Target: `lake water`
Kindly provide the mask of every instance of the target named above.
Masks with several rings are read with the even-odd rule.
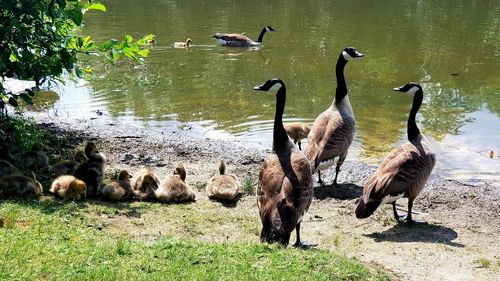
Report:
[[[112,67],[93,59],[85,59],[94,69],[93,76],[86,81],[69,82],[58,90],[60,96],[50,105],[52,113],[76,118],[97,117],[96,110],[104,111],[104,116],[145,126],[151,126],[166,132],[181,131],[195,136],[236,140],[255,146],[270,148],[275,96],[252,92],[252,87],[274,77],[282,78],[288,87],[285,121],[311,122],[331,104],[336,88],[335,64],[341,50],[349,45],[357,48],[366,57],[349,63],[345,70],[350,99],[357,121],[357,133],[348,158],[376,164],[393,148],[404,142],[406,137],[406,122],[411,104],[411,97],[393,92],[392,88],[413,81],[423,84],[425,99],[417,119],[422,132],[428,136],[438,157],[436,173],[473,182],[482,179],[500,183],[500,16],[500,1],[452,1],[330,1],[217,1],[141,1],[103,0],[108,9],[107,13],[89,12],[86,16],[86,26],[83,33],[92,35],[97,43],[109,38],[120,38],[127,33],[137,38],[153,32],[158,39],[142,67],[126,61]],[[255,39],[264,25],[270,25],[277,31],[265,34],[263,47],[258,50],[220,47],[211,36],[215,32],[245,33]],[[188,50],[172,48],[175,41],[185,41],[189,36],[195,44]],[[488,158],[491,150],[495,153],[493,159]]]

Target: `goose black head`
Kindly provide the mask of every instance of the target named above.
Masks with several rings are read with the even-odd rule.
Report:
[[[275,31],[271,26],[267,26],[265,27],[266,31],[270,32]]]
[[[281,79],[275,78],[274,78],[267,81],[263,84],[258,86],[256,86],[252,89],[259,91],[265,91],[278,92],[281,88],[285,88],[285,84],[284,83]]]
[[[342,51],[342,55],[344,58],[344,59],[348,61],[351,60],[362,57],[365,55],[363,54],[358,52],[355,48],[351,47],[347,47]]]
[[[410,95],[412,95],[419,91],[419,90],[422,91],[422,88],[420,84],[414,82],[410,82],[405,85],[392,89],[395,91],[406,93]]]

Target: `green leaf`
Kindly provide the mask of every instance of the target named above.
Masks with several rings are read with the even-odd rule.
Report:
[[[9,60],[12,62],[17,62],[18,60],[18,59],[15,54],[11,53],[9,57]]]
[[[78,78],[84,78],[84,74],[82,70],[83,69],[81,69],[78,67],[75,68],[75,73]]]
[[[143,57],[147,57],[149,53],[149,49],[144,49],[137,51],[137,55],[138,54]]]
[[[132,43],[133,41],[133,37],[129,35],[125,35],[125,39],[124,41],[128,44]]]
[[[119,57],[120,59],[120,54],[118,52],[114,52],[113,50],[112,55],[113,62],[114,60],[115,62],[118,61]]]
[[[33,105],[32,99],[31,98],[28,94],[24,93],[21,93],[19,96],[22,98],[25,103],[29,105]]]
[[[18,103],[16,99],[12,97],[10,97],[8,101],[9,104],[14,107],[18,107]]]
[[[86,7],[89,10],[98,10],[104,12],[106,12],[106,8],[103,4],[96,2],[98,3],[95,3],[91,4]]]
[[[73,22],[78,26],[80,26],[82,24],[83,18],[82,10],[78,9],[75,8],[73,11],[72,18]]]

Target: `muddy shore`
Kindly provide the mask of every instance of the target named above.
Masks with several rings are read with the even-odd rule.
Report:
[[[410,227],[394,222],[389,206],[382,207],[371,217],[365,220],[357,220],[354,215],[355,199],[361,195],[363,182],[377,167],[361,163],[345,162],[339,177],[339,186],[331,186],[334,174],[334,168],[324,172],[325,186],[315,185],[315,197],[310,210],[304,220],[302,236],[311,242],[318,243],[320,248],[329,249],[371,263],[378,264],[407,280],[496,280],[500,274],[500,244],[498,240],[500,232],[500,190],[487,182],[471,186],[456,180],[443,179],[435,172],[415,202],[416,218],[427,221],[427,225]],[[196,201],[207,201],[203,187],[207,180],[217,172],[217,162],[224,158],[228,164],[228,170],[242,179],[247,178],[257,179],[260,163],[271,150],[267,148],[247,148],[244,143],[189,137],[181,128],[177,131],[163,132],[143,127],[134,127],[112,120],[101,118],[72,121],[68,119],[48,116],[42,113],[31,113],[40,125],[76,147],[82,147],[87,140],[94,140],[107,158],[106,176],[115,175],[117,170],[126,169],[133,173],[143,167],[152,167],[161,178],[172,173],[177,163],[184,163],[188,170],[187,182],[198,188]],[[232,208],[231,212],[242,212],[258,217],[254,195],[246,195]],[[258,237],[237,237],[225,239],[258,241]],[[406,211],[406,200],[400,200],[401,209]],[[131,229],[137,236],[142,237],[146,233]],[[491,262],[488,267],[479,261],[484,259]],[[217,240],[215,235],[206,240]]]

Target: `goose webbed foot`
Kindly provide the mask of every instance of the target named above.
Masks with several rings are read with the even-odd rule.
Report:
[[[429,224],[426,221],[414,220],[410,218],[411,219],[406,218],[406,220],[405,220],[408,225],[424,225]]]
[[[309,243],[306,241],[301,241],[303,242],[298,241],[293,244],[294,249],[295,248],[306,249],[310,249],[317,246],[319,244],[313,244]]]

